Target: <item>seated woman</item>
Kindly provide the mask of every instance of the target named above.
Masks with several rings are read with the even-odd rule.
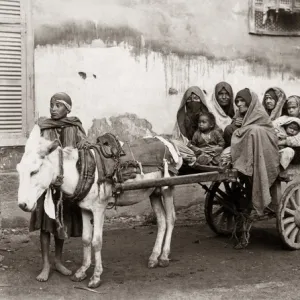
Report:
[[[232,119],[234,116],[234,106],[233,102],[234,98],[233,95],[233,91],[231,85],[226,82],[221,82],[216,85],[213,93],[212,96],[211,102],[208,103],[209,107],[209,110],[213,113],[216,118],[217,123],[218,127],[224,130],[226,126],[227,126],[232,123]]]
[[[225,143],[221,133],[216,128],[216,121],[215,117],[212,113],[208,112],[203,112],[199,117],[198,130],[194,134],[191,142],[189,146],[194,152],[196,156],[197,160],[194,166],[201,165],[212,165],[219,166],[219,161],[220,155],[224,147]]]
[[[265,92],[262,103],[263,106],[270,117],[272,121],[276,119],[282,115],[286,115],[285,102],[286,104],[286,96],[283,90],[277,87],[272,87]]]
[[[233,167],[240,173],[251,178],[252,188],[252,205],[259,216],[264,215],[264,210],[271,202],[270,190],[269,189],[276,179],[279,173],[279,155],[278,140],[272,123],[268,115],[258,99],[257,95],[247,88],[238,92],[236,96],[235,103],[238,108],[237,115],[242,118],[242,124],[240,128],[236,129],[233,133],[231,141],[231,154]]]
[[[208,112],[205,96],[203,92],[200,88],[196,86],[191,86],[184,94],[182,100],[177,113],[177,121],[174,128],[172,137],[172,141],[178,149],[185,163],[191,166],[196,162],[196,157],[194,153],[187,145],[192,139],[194,134],[198,127],[198,123],[199,115],[204,112]]]

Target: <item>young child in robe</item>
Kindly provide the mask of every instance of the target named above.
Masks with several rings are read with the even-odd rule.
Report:
[[[289,117],[290,121],[291,122],[281,126],[284,128],[285,132],[285,135],[283,132],[283,135],[281,130],[280,134],[276,129],[276,131],[278,134],[279,141],[280,141],[287,138],[289,136],[296,136],[300,131],[300,123],[299,125],[300,118],[298,122],[294,121],[290,120],[293,119],[294,118],[290,118]],[[278,143],[281,144],[281,142]]]
[[[50,261],[50,234],[54,234],[55,246],[55,259],[54,266],[57,271],[66,276],[71,275],[72,272],[63,265],[62,256],[65,235],[74,237],[78,237],[82,235],[82,224],[81,209],[77,205],[67,202],[63,202],[63,212],[64,226],[60,229],[55,219],[51,219],[47,214],[44,207],[45,197],[45,192],[37,202],[37,206],[34,212],[32,212],[29,229],[31,231],[40,230],[40,238],[43,266],[41,273],[37,276],[36,280],[43,282],[48,280],[51,268]],[[58,139],[62,147],[72,147],[81,149],[88,145],[87,138],[81,122],[77,117],[68,117],[67,115],[71,112],[72,106],[72,101],[69,95],[62,92],[60,92],[53,95],[50,100],[50,113],[51,117],[40,122],[39,125],[41,129],[42,136],[48,140],[54,141]],[[58,189],[54,196],[56,199],[59,194]]]
[[[280,150],[280,163],[283,168],[286,169],[295,155],[295,151],[291,147],[299,147],[299,143],[298,139],[300,130],[300,119],[298,118],[286,116],[283,116],[273,121],[273,123],[278,139],[278,143]]]
[[[197,158],[196,164],[201,165],[219,165],[220,155],[224,148],[225,144],[222,134],[220,133],[220,129],[216,129],[216,121],[215,117],[212,113],[208,112],[203,112],[199,117],[198,125],[198,129],[194,134],[189,146],[194,152]]]

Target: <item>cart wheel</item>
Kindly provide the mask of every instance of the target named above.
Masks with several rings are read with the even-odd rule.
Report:
[[[208,192],[206,196],[205,203],[205,214],[206,220],[208,224],[212,231],[219,235],[232,235],[235,223],[235,216],[239,208],[241,203],[251,203],[251,189],[249,189],[249,183],[246,181],[241,181],[239,178],[237,182],[216,182],[212,183]]]
[[[295,182],[288,186],[285,191],[282,197],[278,208],[277,221],[277,226],[281,240],[283,241],[284,245],[288,247],[289,249],[294,250],[300,249],[300,182]]]

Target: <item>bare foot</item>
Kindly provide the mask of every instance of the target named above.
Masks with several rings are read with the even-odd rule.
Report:
[[[45,264],[41,272],[36,278],[36,280],[40,282],[44,282],[48,280],[50,272],[50,264],[47,264],[46,266]]]
[[[58,272],[66,276],[68,276],[72,274],[72,271],[68,269],[64,266],[63,266],[61,262],[55,262],[55,267]]]

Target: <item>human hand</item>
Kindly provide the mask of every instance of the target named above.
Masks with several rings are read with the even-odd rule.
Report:
[[[202,150],[199,149],[199,150],[194,151],[195,155],[197,156],[202,154]]]
[[[243,118],[241,118],[239,117],[235,119],[235,123],[234,123],[237,127],[241,127],[242,126]]]
[[[284,139],[282,139],[278,141],[278,145],[281,146],[282,146],[286,145],[287,141],[286,142],[286,138]]]
[[[88,140],[84,139],[82,140],[81,141],[77,143],[77,149],[81,150],[82,149],[86,149],[90,146],[90,142],[89,144]]]
[[[203,152],[210,154],[214,154],[215,153],[215,149],[209,147],[205,147],[204,149],[203,147]]]
[[[284,133],[280,132],[276,134],[278,135],[277,136],[280,140],[285,139],[286,139],[286,135]]]

